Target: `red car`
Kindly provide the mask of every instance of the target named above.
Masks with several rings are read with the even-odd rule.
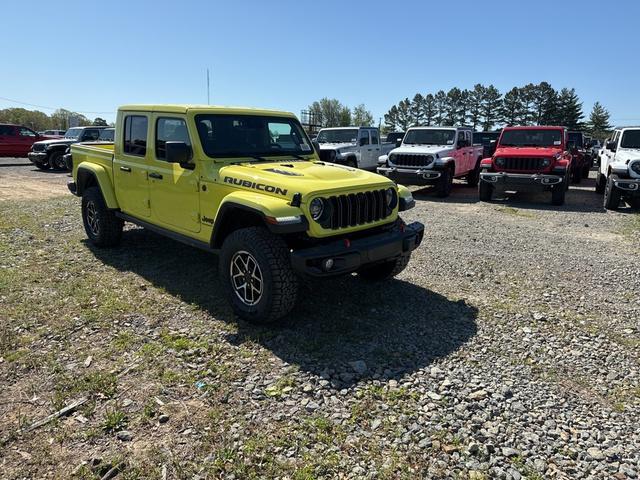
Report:
[[[568,188],[573,157],[568,148],[567,132],[565,127],[555,126],[528,126],[526,127],[506,127],[502,132],[493,157],[482,159],[479,188],[480,201],[490,201],[495,190],[539,190],[551,192],[553,205],[563,205],[565,198],[565,193]]]
[[[0,157],[26,157],[34,142],[44,140],[50,137],[40,135],[34,131],[26,127],[17,125],[7,124],[0,124]]]

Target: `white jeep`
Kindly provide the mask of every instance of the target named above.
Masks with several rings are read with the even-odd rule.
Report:
[[[621,127],[615,129],[611,138],[605,145],[600,154],[600,162],[595,189],[597,193],[604,193],[604,208],[609,209],[617,209],[623,199],[633,208],[640,208],[640,127]]]

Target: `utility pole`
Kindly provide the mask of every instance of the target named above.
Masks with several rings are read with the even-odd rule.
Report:
[[[209,68],[207,68],[207,104],[210,105],[210,83]]]

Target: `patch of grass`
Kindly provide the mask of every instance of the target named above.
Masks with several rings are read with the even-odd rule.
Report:
[[[543,480],[544,477],[536,470],[526,465],[522,457],[516,455],[511,461],[514,466],[526,480]]]
[[[102,430],[109,433],[118,431],[122,430],[126,427],[128,423],[128,419],[126,414],[121,410],[117,408],[107,409],[102,426]]]

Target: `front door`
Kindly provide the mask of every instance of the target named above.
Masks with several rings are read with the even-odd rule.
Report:
[[[37,134],[32,130],[28,128],[24,127],[18,127],[18,134],[17,138],[18,148],[20,154],[17,156],[26,157],[28,153],[31,149],[33,144],[37,138]]]
[[[359,137],[358,142],[360,154],[360,164],[357,166],[360,168],[368,168],[370,163],[371,151],[371,143],[370,138],[369,131],[365,129],[361,129]]]
[[[149,181],[153,220],[157,225],[178,229],[186,233],[200,231],[199,185],[196,164],[193,160],[187,165],[166,162],[166,141],[177,141],[192,145],[185,118],[157,115],[154,119],[154,152],[151,158],[149,174]]]
[[[378,159],[381,154],[381,148],[379,134],[378,130],[374,130],[370,130],[371,140],[371,157],[369,162],[366,168],[371,169],[375,169],[377,166]]]
[[[124,138],[116,142],[122,142],[122,153],[114,155],[114,174],[117,198],[122,211],[137,217],[149,217],[151,213],[149,201],[149,186],[147,177],[148,171],[148,158],[151,152],[148,146],[148,116],[138,114],[125,116],[123,132],[118,133]]]

